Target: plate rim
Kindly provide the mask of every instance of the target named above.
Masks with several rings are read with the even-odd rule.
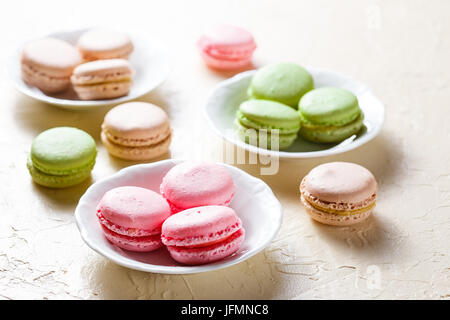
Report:
[[[137,99],[147,94],[162,85],[169,77],[173,70],[173,64],[171,60],[169,51],[167,47],[159,41],[154,38],[150,41],[153,47],[154,47],[165,56],[167,72],[153,88],[144,90],[143,92],[133,96],[125,96],[111,99],[95,100],[75,100],[58,98],[46,95],[43,92],[42,95],[35,92],[24,83],[23,86],[15,80],[13,68],[14,70],[15,67],[22,48],[29,42],[39,38],[66,35],[83,32],[95,27],[95,26],[72,29],[61,30],[38,36],[30,37],[22,41],[12,50],[7,59],[7,65],[4,67],[9,81],[17,91],[35,100],[62,108],[79,111],[89,110],[105,106],[108,106]],[[131,37],[135,37],[145,39],[140,32],[133,30],[125,30]]]
[[[324,157],[339,154],[353,150],[369,142],[379,134],[383,126],[386,119],[386,107],[377,97],[370,88],[358,81],[354,80],[350,76],[334,71],[326,69],[313,67],[305,67],[309,72],[326,73],[332,74],[344,78],[353,83],[357,84],[378,101],[381,107],[381,121],[380,125],[374,128],[371,132],[357,140],[339,148],[316,151],[300,152],[295,152],[277,151],[260,148],[243,142],[237,139],[234,139],[222,133],[215,125],[213,120],[210,116],[208,110],[209,106],[212,102],[215,94],[218,90],[237,82],[254,74],[257,70],[250,70],[239,73],[230,78],[224,80],[220,82],[210,91],[203,108],[203,115],[206,119],[208,123],[215,133],[217,135],[228,142],[243,149],[263,156],[283,158],[286,159],[303,159]]]
[[[196,266],[164,266],[149,264],[126,257],[122,257],[119,260],[109,253],[102,250],[100,245],[96,244],[95,240],[89,237],[88,232],[81,220],[81,209],[87,201],[86,199],[87,195],[96,184],[103,183],[113,180],[119,176],[125,175],[129,171],[133,171],[140,167],[154,167],[168,163],[176,164],[188,160],[180,159],[167,159],[155,162],[140,164],[129,166],[122,169],[111,175],[97,181],[90,186],[81,197],[75,209],[75,221],[81,237],[84,242],[93,250],[117,264],[132,269],[151,273],[170,274],[189,274],[200,273],[222,269],[239,263],[244,261],[255,255],[265,249],[270,243],[277,236],[282,224],[283,218],[283,208],[280,202],[273,192],[269,185],[262,180],[251,175],[245,171],[237,167],[225,163],[217,162],[218,163],[247,176],[248,178],[264,185],[271,194],[278,208],[276,217],[277,224],[273,231],[263,242],[260,246],[252,250],[247,251],[238,258],[221,263],[217,262],[214,264],[208,264]]]

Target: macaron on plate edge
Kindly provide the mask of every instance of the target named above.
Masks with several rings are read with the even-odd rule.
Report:
[[[129,94],[118,98],[99,100],[80,100],[76,98],[76,94],[70,89],[63,93],[52,95],[47,95],[40,90],[28,85],[22,80],[20,62],[20,58],[22,49],[25,44],[40,37],[38,36],[23,42],[14,50],[8,59],[6,68],[6,72],[13,86],[20,92],[34,99],[60,107],[71,110],[86,110],[101,106],[117,104],[141,97],[156,88],[166,80],[171,70],[170,57],[168,49],[165,46],[154,39],[149,40],[138,32],[131,30],[125,30],[129,35],[135,45],[135,49],[129,60],[136,72],[131,89]],[[52,37],[66,41],[74,45],[79,37],[91,28],[84,28],[82,29],[70,30],[51,33],[43,36]]]
[[[220,163],[225,166],[232,176],[236,187],[236,193],[231,205],[241,219],[246,230],[246,237],[240,249],[234,254],[222,260],[204,265],[192,266],[186,266],[178,263],[171,259],[167,249],[163,248],[153,252],[147,253],[130,252],[116,247],[106,240],[97,219],[95,209],[98,202],[105,192],[113,188],[126,185],[131,185],[148,188],[154,191],[159,191],[159,184],[168,170],[182,160],[169,159],[153,163],[136,165],[125,168],[114,174],[93,184],[80,199],[75,211],[75,219],[82,238],[90,248],[120,265],[133,269],[147,272],[169,274],[184,274],[197,273],[215,270],[227,267],[243,261],[263,250],[277,234],[282,222],[282,206],[273,193],[269,186],[259,179],[252,176],[238,168],[231,165]],[[151,175],[152,179],[148,179]]]
[[[245,71],[219,83],[211,92],[204,107],[204,113],[205,117],[217,135],[243,149],[266,156],[272,156],[289,159],[295,159],[321,157],[346,152],[361,146],[374,138],[380,131],[385,119],[385,108],[382,102],[373,94],[369,88],[345,75],[332,71],[317,68],[305,67],[313,76],[316,88],[327,86],[341,87],[355,93],[365,117],[364,122],[365,129],[359,134],[351,137],[338,144],[318,144],[304,141],[299,137],[292,147],[286,150],[279,151],[263,149],[246,143],[239,139],[234,129],[233,124],[235,117],[235,113],[240,103],[248,99],[247,89],[255,70]]]

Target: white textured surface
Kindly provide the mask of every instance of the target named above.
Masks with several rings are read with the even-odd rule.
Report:
[[[254,62],[292,61],[342,72],[368,85],[387,107],[387,118],[381,134],[362,147],[338,156],[316,159],[282,162],[278,176],[263,176],[284,206],[284,220],[279,236],[261,253],[238,265],[209,273],[180,276],[152,274],[130,270],[119,266],[97,254],[84,244],[75,225],[73,211],[88,183],[66,191],[39,188],[31,183],[25,164],[31,141],[42,130],[59,125],[75,125],[96,136],[99,149],[98,162],[93,172],[93,180],[107,176],[128,164],[109,157],[99,140],[100,125],[107,109],[90,112],[73,112],[36,102],[16,92],[3,75],[0,79],[0,97],[2,113],[0,120],[0,208],[2,217],[0,231],[0,298],[136,298],[140,299],[209,298],[450,298],[450,151],[448,147],[450,115],[450,63],[448,57],[450,50],[450,2],[446,0],[419,1],[357,0],[336,1],[332,0],[275,2],[266,0],[250,1],[206,1],[163,1],[160,5],[139,1],[126,1],[125,8],[98,1],[55,2],[51,1],[16,1],[0,13],[0,27],[3,42],[0,63],[5,64],[8,54],[22,39],[54,31],[57,26],[69,29],[95,24],[140,28],[152,36],[162,39],[173,53],[174,70],[168,80],[145,100],[161,105],[169,112],[174,130],[172,157],[199,157],[220,162],[221,143],[200,116],[207,94],[225,75],[209,71],[203,66],[194,45],[199,32],[210,23],[218,21],[240,24],[252,31],[259,45]],[[319,225],[309,220],[299,201],[298,185],[302,177],[317,164],[336,160],[352,161],[366,166],[377,177],[380,189],[378,205],[372,218],[362,225],[341,229]],[[258,175],[260,170],[254,165],[240,165],[251,174]],[[370,282],[379,270],[380,280],[379,287]],[[185,142],[185,137],[202,142],[194,145]],[[97,15],[108,6],[107,14]]]

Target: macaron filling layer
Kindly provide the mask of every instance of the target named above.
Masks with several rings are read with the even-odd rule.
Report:
[[[35,168],[41,172],[49,175],[60,176],[67,176],[77,174],[81,172],[88,171],[90,172],[93,168],[95,164],[96,153],[89,159],[88,159],[86,163],[80,166],[71,169],[67,168],[62,169],[56,168],[51,168],[45,163],[41,163],[39,158],[32,154],[30,155],[29,159],[33,166]]]
[[[106,126],[102,126],[102,133],[106,136],[104,137],[110,141],[108,142],[124,147],[146,147],[157,144],[167,139],[171,134],[171,130],[168,126],[165,131],[159,132],[155,135],[144,138],[140,138],[122,137],[112,132],[110,132]]]
[[[99,220],[102,225],[103,226],[111,231],[119,234],[122,235],[130,237],[142,237],[158,235],[161,233],[161,227],[156,228],[152,230],[147,230],[136,228],[129,228],[121,226],[110,221],[104,217],[100,210],[97,211],[97,216]]]
[[[305,201],[307,201],[309,205],[315,209],[325,213],[340,215],[354,215],[363,213],[374,208],[376,204],[375,200],[368,205],[357,209],[343,210],[332,209],[332,208],[322,206],[318,204],[318,202],[311,201],[306,197],[302,194],[303,197]]]

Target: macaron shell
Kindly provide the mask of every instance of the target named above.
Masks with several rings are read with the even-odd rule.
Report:
[[[173,259],[180,263],[191,265],[196,265],[209,263],[223,259],[233,254],[239,249],[245,238],[245,230],[242,228],[224,241],[209,246],[196,248],[192,248],[169,246],[167,248]]]
[[[364,126],[364,114],[360,111],[359,117],[352,122],[342,126],[330,126],[312,125],[303,122],[299,131],[299,135],[304,139],[312,142],[321,143],[337,143],[349,138],[354,135],[359,133]]]
[[[301,201],[310,217],[315,220],[321,223],[329,225],[338,226],[349,226],[363,221],[367,219],[371,214],[373,209],[369,209],[358,214],[344,215],[332,214],[318,210],[310,205],[305,199],[303,195],[301,195]]]
[[[145,146],[139,146],[131,147],[118,144],[113,142],[106,136],[105,132],[101,132],[101,139],[106,148],[110,154],[118,158],[126,160],[138,161],[149,160],[159,157],[163,155],[169,151],[171,140],[171,133],[163,141]]]
[[[302,67],[293,63],[278,63],[266,66],[258,70],[252,78],[248,91],[249,96],[258,99],[264,99],[276,101],[290,106],[297,109],[300,98],[307,92],[314,88],[314,84],[312,76]]]
[[[65,188],[73,186],[78,184],[84,181],[90,177],[92,168],[94,166],[94,162],[91,166],[68,175],[53,175],[47,174],[41,171],[34,167],[30,158],[27,161],[27,167],[30,174],[34,182],[40,185],[51,188]]]
[[[123,249],[135,252],[149,252],[153,251],[162,247],[162,243],[159,235],[142,237],[130,237],[118,234],[102,226],[103,231],[105,236],[107,240],[119,247]]]
[[[318,166],[311,170],[305,178],[304,188],[310,195],[323,201],[337,203],[350,203],[355,204],[362,203],[373,197],[377,192],[377,183],[371,172],[362,166],[353,163],[343,162],[330,162]]]
[[[81,85],[83,86],[74,85],[73,87],[78,96],[82,100],[96,100],[109,99],[116,98],[124,96],[128,94],[132,86],[132,82],[113,82],[109,83],[105,83],[96,85]]]
[[[283,130],[281,130],[277,137],[270,132],[272,131],[267,131],[265,137],[261,130],[257,130],[252,127],[247,127],[241,123],[237,118],[234,123],[239,138],[246,143],[262,148],[277,150],[276,144],[278,144],[278,150],[287,149],[297,138],[297,132],[293,133],[282,134]],[[261,140],[261,135],[266,138],[262,139]]]
[[[233,197],[235,187],[231,176],[224,166],[217,164],[197,162],[190,162],[186,161],[173,167],[164,177],[161,186],[161,194],[174,205],[179,208],[184,209],[201,206],[214,205],[218,205],[230,202]]]
[[[164,220],[170,216],[170,209],[165,199],[158,194],[148,189],[131,186],[125,186],[112,189],[105,193],[98,205],[97,210],[109,221],[120,226],[127,228],[134,228],[146,230],[152,230],[161,226]]]
[[[315,89],[305,94],[301,99],[299,103],[299,111],[301,114],[304,121],[314,124],[322,125],[339,126],[345,125],[352,122],[358,118],[361,112],[356,96],[351,92],[341,88],[329,87],[324,87],[322,88]]]
[[[242,222],[237,216],[233,209],[225,206],[205,206],[203,207],[191,208],[171,216],[162,224],[162,239],[164,244],[170,246],[186,246],[203,245],[223,239],[227,238],[241,228]]]
[[[85,60],[110,59],[121,58],[126,59],[133,51],[134,47],[129,37],[124,33],[112,30],[101,28],[95,28],[83,34],[79,39],[77,45]]]
[[[69,175],[85,169],[92,168],[97,154],[96,144],[92,137],[88,134],[80,129],[69,127],[56,127],[45,131],[38,135],[34,140],[32,144],[30,156],[34,167],[45,173],[53,175]]]
[[[300,117],[298,113],[289,106],[274,101],[251,99],[240,104],[238,113],[238,117],[241,123],[246,120],[245,125],[252,127],[252,125],[256,126],[256,129],[276,129],[283,130],[287,133],[297,132],[300,128]]]

